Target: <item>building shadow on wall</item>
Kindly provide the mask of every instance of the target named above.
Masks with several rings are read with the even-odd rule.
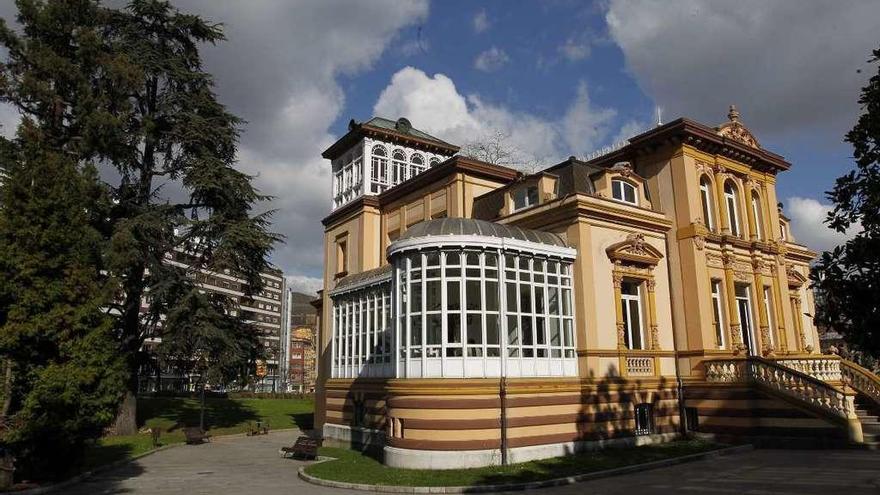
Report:
[[[635,407],[641,404],[649,404],[652,412],[652,430],[658,434],[676,430],[674,423],[658,422],[657,418],[665,418],[679,413],[664,406],[661,401],[675,396],[675,386],[673,381],[663,377],[657,381],[621,378],[615,366],[610,366],[605,377],[597,378],[593,375],[581,380],[583,385],[579,399],[580,407],[575,419],[575,432],[568,438],[557,438],[548,443],[563,443],[562,456],[532,461],[513,470],[481,477],[475,485],[522,483],[543,479],[564,477],[587,472],[613,468],[627,463],[619,456],[603,456],[598,453],[605,449],[624,449],[635,448],[636,440],[642,437],[635,429]],[[540,445],[539,439],[535,437],[533,445]],[[529,439],[520,443],[529,444]]]

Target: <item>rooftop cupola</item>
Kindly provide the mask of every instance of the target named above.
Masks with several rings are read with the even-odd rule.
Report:
[[[377,195],[404,182],[447,159],[457,152],[460,148],[413,127],[408,119],[403,117],[393,120],[373,116],[369,121],[359,123],[352,119],[349,124],[347,133],[321,154],[331,162],[333,177],[331,197],[333,210],[365,195]]]

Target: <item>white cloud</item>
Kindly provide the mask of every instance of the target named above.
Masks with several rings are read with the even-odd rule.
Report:
[[[485,10],[480,10],[473,16],[472,23],[474,32],[478,33],[482,33],[489,29],[490,23],[487,14]]]
[[[489,49],[482,52],[474,59],[474,67],[479,70],[486,72],[492,72],[498,70],[509,62],[510,58],[504,50],[494,46]]]
[[[286,277],[288,287],[293,289],[293,291],[309,295],[317,295],[317,291],[323,289],[323,280],[318,277],[312,277],[300,275],[291,275]]]
[[[591,46],[588,38],[584,37],[577,37],[571,36],[563,44],[558,47],[558,50],[562,56],[571,62],[575,62],[588,58],[591,52]]]
[[[613,144],[625,141],[650,129],[652,127],[648,123],[636,120],[629,120],[622,125],[615,136],[609,141]]]
[[[831,250],[836,246],[844,243],[862,229],[860,225],[854,225],[845,233],[841,233],[829,228],[824,222],[832,208],[831,205],[821,203],[813,198],[789,197],[786,203],[785,213],[791,220],[791,226],[792,232],[798,242],[818,252]]]
[[[425,20],[428,14],[428,1],[380,0],[354,3],[344,0],[293,3],[280,1],[220,2],[209,0],[182,0],[175,3],[183,10],[199,14],[213,22],[223,22],[228,41],[203,48],[206,69],[215,75],[219,97],[236,114],[248,121],[241,138],[239,168],[257,176],[255,182],[261,191],[276,197],[264,207],[276,209],[273,229],[287,237],[273,255],[273,262],[287,273],[306,280],[323,272],[323,231],[319,220],[329,214],[329,165],[319,154],[338,138],[328,131],[345,106],[345,94],[339,84],[340,76],[351,76],[369,69],[400,34],[401,30]]]
[[[616,111],[611,108],[598,108],[592,103],[586,83],[578,84],[574,98],[565,113],[557,119],[549,119],[526,112],[512,110],[500,105],[489,103],[477,95],[466,96],[460,93],[451,79],[442,73],[431,76],[416,68],[407,67],[394,74],[389,85],[381,93],[374,107],[374,114],[392,118],[406,116],[418,128],[454,143],[465,144],[475,139],[501,132],[522,151],[548,164],[554,160],[573,155],[583,155],[602,144],[611,133]]]
[[[852,125],[858,112],[857,96],[866,79],[866,61],[877,44],[880,27],[880,2],[869,0],[839,2],[834,0],[788,1],[743,0],[732,2],[701,0],[680,0],[672,9],[667,3],[644,0],[609,0],[606,18],[611,36],[623,51],[628,69],[648,95],[669,110],[669,117],[688,116],[704,122],[722,122],[729,104],[736,103],[745,121],[760,137],[780,133],[801,132],[805,129],[820,129],[837,142],[844,131]]]

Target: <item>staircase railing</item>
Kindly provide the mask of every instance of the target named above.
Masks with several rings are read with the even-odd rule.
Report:
[[[851,361],[841,359],[840,364],[840,369],[843,382],[875,402],[880,407],[880,377],[868,370]]]
[[[805,358],[788,358],[774,359],[773,361],[781,365],[795,370],[801,372],[825,382],[841,382],[841,367],[840,363],[841,359],[837,356],[826,356],[821,356]]]
[[[735,359],[718,359],[704,361],[707,381],[711,383],[754,383],[770,391],[793,399],[831,418],[846,424],[850,439],[857,442],[862,442],[861,426],[855,413],[854,394],[840,389],[807,374],[778,363],[758,357],[750,357]]]

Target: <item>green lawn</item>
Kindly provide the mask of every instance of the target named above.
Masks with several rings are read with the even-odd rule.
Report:
[[[369,456],[352,450],[324,447],[319,454],[336,458],[335,460],[313,464],[305,469],[306,473],[316,477],[343,482],[403,486],[465,486],[519,483],[545,480],[575,475],[703,452],[724,447],[720,444],[697,439],[671,442],[664,444],[631,448],[618,448],[511,465],[455,470],[416,470],[389,468]]]
[[[207,429],[214,436],[247,432],[250,424],[258,420],[268,421],[271,429],[293,428],[310,429],[313,424],[314,403],[312,399],[231,399],[207,398],[206,403],[205,421]],[[160,445],[165,445],[184,442],[182,426],[199,426],[199,399],[177,398],[138,398],[138,423],[141,428],[161,427]],[[153,449],[151,435],[144,434],[105,437],[87,451],[81,467],[83,471],[118,460],[130,458]]]

